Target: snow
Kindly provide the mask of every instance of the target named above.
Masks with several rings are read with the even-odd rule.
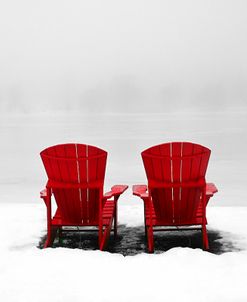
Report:
[[[218,232],[221,238],[211,243],[212,249],[220,243],[220,254],[206,252],[198,248],[193,249],[189,247],[174,247],[166,251],[153,255],[145,253],[145,248],[134,256],[124,256],[120,253],[101,252],[97,250],[72,249],[67,247],[41,249],[37,247],[41,239],[45,234],[45,206],[41,203],[34,204],[22,203],[0,204],[0,227],[1,231],[0,246],[0,295],[1,301],[124,301],[190,301],[246,301],[247,297],[246,285],[247,263],[247,208],[239,207],[212,207],[208,209],[209,233],[209,240],[214,232]],[[123,197],[119,209],[119,224],[134,229],[138,227],[142,228],[142,204],[137,201],[132,206],[124,204]],[[162,240],[166,242],[166,235],[162,234]],[[109,245],[115,244],[111,238]]]

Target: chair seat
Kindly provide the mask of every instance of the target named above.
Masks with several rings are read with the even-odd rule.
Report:
[[[92,221],[90,223],[82,221],[81,224],[76,223],[72,221],[67,221],[63,219],[62,219],[59,208],[58,208],[52,220],[52,225],[57,226],[98,226],[99,224],[98,220]],[[103,216],[103,225],[105,226],[110,224],[113,216],[116,204],[115,204],[114,200],[107,200],[104,205],[102,216]]]
[[[151,206],[152,225],[155,226],[177,226],[196,225],[200,225],[203,223],[202,208],[202,204],[199,205],[195,214],[195,216],[190,219],[176,218],[170,217],[172,218],[161,219],[157,217],[154,209],[153,202]],[[148,205],[146,205],[145,208],[145,215],[146,225],[149,226],[151,221],[150,220],[150,209]],[[206,223],[207,225],[207,220]]]

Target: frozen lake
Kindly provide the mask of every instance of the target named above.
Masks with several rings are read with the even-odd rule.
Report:
[[[150,114],[94,114],[90,115],[66,114],[0,115],[0,137],[1,143],[0,154],[1,158],[0,167],[0,202],[18,202],[12,193],[18,191],[25,197],[21,201],[32,202],[38,198],[38,193],[45,183],[46,178],[39,155],[40,151],[48,146],[60,143],[75,142],[96,145],[108,151],[108,160],[106,178],[106,189],[117,183],[132,184],[145,182],[145,175],[140,155],[141,151],[153,145],[171,141],[191,141],[207,146],[212,152],[207,174],[207,180],[216,184],[220,190],[212,203],[219,205],[246,205],[245,188],[247,176],[247,111],[239,112],[230,111],[222,113],[184,113]],[[126,203],[136,199],[129,192]]]

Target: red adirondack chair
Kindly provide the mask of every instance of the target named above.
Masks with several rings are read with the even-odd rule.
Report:
[[[207,250],[209,249],[208,239],[206,227],[207,222],[206,217],[206,206],[209,200],[217,190],[214,184],[210,183],[206,183],[205,176],[211,151],[207,148],[200,145],[187,142],[175,142],[154,146],[142,152],[142,157],[148,181],[148,186],[144,185],[133,185],[133,194],[138,196],[143,200],[144,204],[145,230],[147,238],[149,252],[153,252],[154,248],[153,237],[153,231],[187,229],[200,229],[202,232],[203,244],[203,248]]]
[[[112,187],[110,192],[103,194],[103,189],[107,156],[107,152],[96,147],[82,144],[69,143],[71,144],[63,144],[50,147],[44,150],[40,153],[48,178],[46,189],[41,192],[40,196],[45,202],[47,209],[47,238],[44,247],[48,247],[52,245],[57,231],[62,231],[62,228],[71,226],[84,227],[94,226],[98,228],[98,238],[100,251],[104,249],[112,228],[113,220],[114,222],[114,236],[117,236],[117,202],[120,196],[129,186],[123,185],[116,185]],[[52,207],[51,198],[53,194],[56,202],[57,208],[54,216],[52,218]]]

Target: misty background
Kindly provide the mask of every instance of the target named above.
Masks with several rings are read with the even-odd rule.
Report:
[[[168,1],[161,0],[147,1],[128,0],[124,1],[107,0],[77,1],[46,0],[42,1],[22,0],[10,0],[0,3],[0,108],[1,112],[26,112],[58,110],[74,111],[83,113],[94,112],[165,112],[174,110],[221,111],[235,106],[246,107],[247,54],[247,1],[212,0],[204,1],[192,0],[184,1],[180,0]]]
[[[39,190],[43,188],[46,178],[39,155],[40,151],[48,146],[60,143],[75,142],[95,145],[109,151],[106,179],[107,188],[116,183],[141,183],[146,182],[140,152],[152,145],[170,141],[191,141],[205,145],[212,150],[207,179],[216,183],[220,191],[213,202],[217,205],[246,205],[245,190],[247,175],[247,85],[247,1],[214,0],[130,1],[97,0],[85,1],[54,1],[8,0],[0,3],[0,201],[14,202],[17,193],[23,196],[22,201],[37,202]]]

